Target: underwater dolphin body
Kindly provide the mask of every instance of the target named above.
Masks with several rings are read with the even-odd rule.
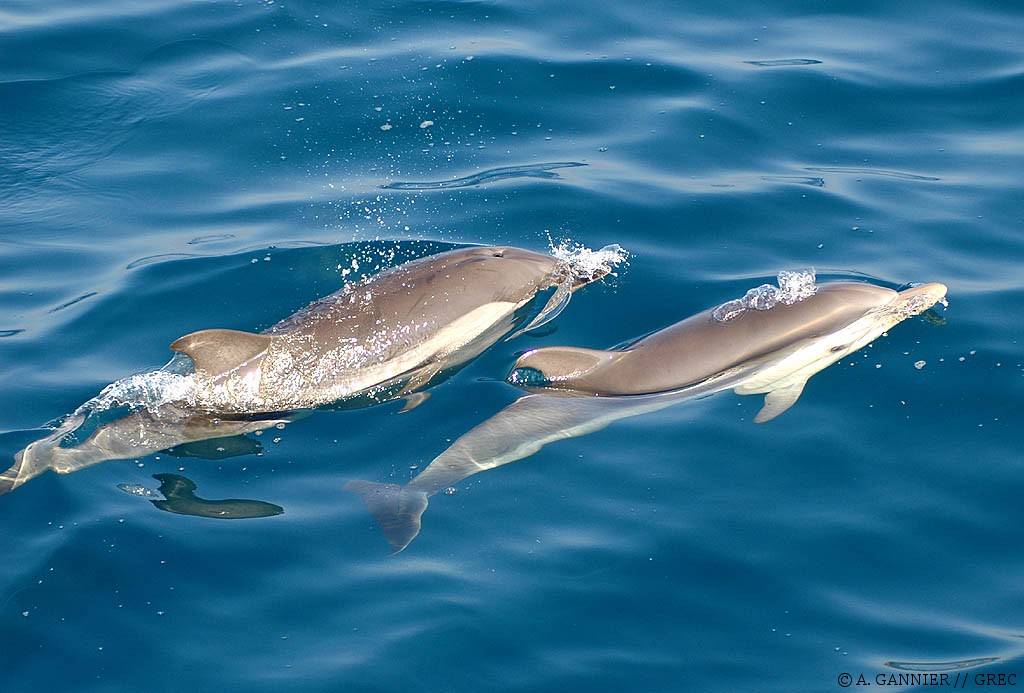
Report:
[[[583,275],[567,261],[545,254],[509,247],[468,247],[409,262],[344,288],[317,301],[260,334],[224,329],[200,330],[177,339],[170,348],[190,357],[196,371],[197,403],[211,412],[260,413],[310,408],[353,397],[368,396],[381,400],[418,393],[440,375],[460,367],[502,337],[546,323],[562,309],[574,290],[609,273],[605,267]],[[538,296],[550,289],[550,298],[539,306]]]
[[[604,428],[617,420],[653,412],[678,403],[692,396],[687,393],[674,392],[632,397],[581,397],[559,392],[527,394],[461,436],[412,480],[404,485],[357,480],[348,482],[345,488],[358,494],[377,523],[394,553],[404,550],[421,530],[421,518],[430,497],[472,475],[497,468],[533,455],[547,444],[588,434]]]
[[[182,445],[211,440],[219,441],[227,454],[228,446],[237,447],[238,436],[263,430],[290,421],[282,417],[232,420],[199,413],[168,404],[151,411],[141,409],[100,424],[80,441],[68,441],[67,437],[79,434],[87,416],[81,413],[72,414],[52,433],[30,444],[15,454],[14,464],[0,475],[0,496],[48,470],[63,474],[71,473],[108,460],[134,459]]]
[[[900,291],[861,282],[832,282],[813,287],[807,295],[759,306],[757,290],[748,291],[747,301],[737,300],[698,314],[617,349],[603,350],[569,347],[547,347],[529,351],[517,360],[509,379],[524,386],[560,389],[588,395],[619,396],[674,391],[702,394],[729,389],[740,395],[765,393],[765,404],[753,420],[761,424],[778,416],[797,401],[809,377],[864,346],[901,321],[922,312],[944,299],[947,289],[940,283],[922,284]],[[762,289],[780,291],[766,284]]]

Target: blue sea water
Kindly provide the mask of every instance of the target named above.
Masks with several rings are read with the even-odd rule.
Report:
[[[162,366],[176,337],[206,327],[261,330],[357,274],[468,242],[544,249],[564,238],[594,248],[618,242],[632,254],[613,281],[584,290],[551,326],[495,346],[405,414],[399,404],[321,412],[250,439],[248,454],[215,459],[159,453],[36,478],[0,499],[0,691],[840,691],[840,678],[933,671],[970,677],[1010,673],[1024,686],[1024,468],[1021,411],[1024,406],[1024,11],[1008,2],[649,3],[399,1],[394,2],[5,0],[0,11],[0,453],[6,460],[117,378]],[[949,309],[906,321],[876,343],[814,377],[793,409],[765,426],[751,423],[761,398],[723,394],[616,421],[602,430],[550,444],[529,458],[472,477],[431,499],[419,538],[394,556],[358,497],[343,488],[349,479],[404,483],[462,435],[523,395],[502,380],[518,352],[539,345],[611,346],[739,295],[788,268],[815,267],[822,278],[864,277],[889,286],[937,280],[949,285]],[[228,521],[163,512],[118,486],[154,488],[167,472],[191,479],[201,497],[256,499],[284,508],[280,515]]]

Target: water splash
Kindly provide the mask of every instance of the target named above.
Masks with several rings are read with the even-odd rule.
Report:
[[[617,268],[628,261],[629,253],[618,244],[611,244],[603,247],[598,250],[593,250],[577,242],[563,239],[556,244],[549,234],[549,251],[555,258],[567,262],[577,280],[588,282],[606,276],[618,277]]]
[[[166,366],[160,370],[137,374],[118,380],[104,388],[100,394],[84,403],[76,410],[75,414],[97,413],[113,408],[126,406],[132,409],[145,408],[151,413],[158,414],[161,407],[173,403],[195,404],[197,387],[194,374],[174,373]]]
[[[761,311],[769,310],[779,304],[791,305],[814,295],[817,291],[815,280],[815,273],[813,269],[790,271],[780,271],[777,276],[778,285],[764,284],[749,290],[742,298],[729,301],[712,310],[712,318],[718,322],[725,322],[734,319],[750,309]]]

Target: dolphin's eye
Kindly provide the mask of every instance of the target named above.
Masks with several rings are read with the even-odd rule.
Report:
[[[841,351],[846,348],[845,345],[838,345],[831,348],[830,350],[833,354],[834,353]]]

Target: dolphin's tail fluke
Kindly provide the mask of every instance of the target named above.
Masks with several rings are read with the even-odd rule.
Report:
[[[70,416],[51,433],[43,438],[33,442],[15,454],[13,465],[0,474],[0,495],[6,494],[49,469],[60,471],[58,462],[70,452],[60,446],[60,441],[67,434],[80,426],[84,420],[84,416],[77,413]]]
[[[368,510],[374,517],[394,553],[398,553],[407,547],[418,534],[421,527],[421,517],[428,504],[428,493],[408,489],[402,485],[355,480],[345,484],[345,489],[359,494]]]
[[[24,449],[17,452],[14,457],[14,464],[5,471],[0,474],[0,495],[4,495],[51,468],[56,446],[45,439],[31,444]]]
[[[14,458],[14,464],[0,475],[0,495],[6,494],[22,483],[21,476],[21,470],[23,466],[23,455],[24,451],[19,451]]]

